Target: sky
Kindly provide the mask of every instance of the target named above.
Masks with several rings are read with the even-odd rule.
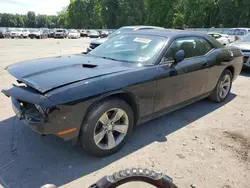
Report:
[[[65,7],[69,4],[70,0],[0,0],[0,13],[12,13],[25,14],[29,11],[33,11],[37,14],[42,14],[55,15]]]

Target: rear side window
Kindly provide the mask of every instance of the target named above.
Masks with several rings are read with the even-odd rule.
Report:
[[[184,50],[185,54],[185,58],[190,58],[195,57],[202,56],[208,53],[209,51],[213,49],[211,45],[204,39],[199,37],[186,37],[188,38],[183,38],[177,39],[172,43],[165,56],[165,61],[173,61],[174,59],[175,54],[180,50]]]

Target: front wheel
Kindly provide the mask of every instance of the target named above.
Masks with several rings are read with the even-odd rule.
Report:
[[[131,108],[125,101],[118,99],[109,99],[103,101],[96,105],[94,107],[88,114],[83,122],[80,137],[80,141],[85,151],[90,154],[96,156],[107,156],[112,154],[116,152],[124,145],[126,141],[129,137],[132,132],[134,124],[134,117],[133,112]]]
[[[226,69],[222,74],[215,88],[209,98],[213,101],[218,102],[223,102],[228,96],[231,90],[232,84],[232,74],[230,70]]]

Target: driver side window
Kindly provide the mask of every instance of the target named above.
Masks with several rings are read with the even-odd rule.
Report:
[[[189,58],[196,57],[204,55],[210,51],[211,49],[212,51],[212,47],[205,39],[197,37],[186,37],[184,38],[180,38],[175,40],[170,46],[162,61],[162,63],[173,63],[175,54],[180,50],[183,50],[185,53],[185,58]]]

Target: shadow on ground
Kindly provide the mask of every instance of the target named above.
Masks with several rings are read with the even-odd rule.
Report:
[[[39,187],[44,184],[49,183],[53,183],[59,186],[77,179],[104,167],[119,159],[124,157],[154,142],[163,142],[167,141],[166,136],[186,126],[192,122],[197,120],[221,107],[235,98],[237,96],[232,93],[226,102],[219,104],[204,100],[186,107],[182,109],[161,117],[137,127],[131,139],[130,140],[121,151],[109,157],[103,158],[97,158],[88,156],[82,151],[80,147],[75,147],[53,136],[42,137],[33,132],[21,122],[17,120],[15,125],[14,142],[14,147],[17,149],[14,155],[10,152],[11,148],[12,128],[14,117],[8,119],[0,122],[0,184],[7,187]]]

